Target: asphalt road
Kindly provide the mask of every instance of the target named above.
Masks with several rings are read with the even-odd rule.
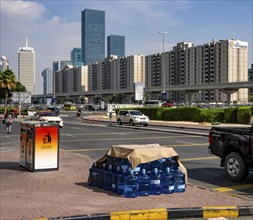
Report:
[[[88,156],[96,160],[103,156],[108,148],[109,148],[113,145],[124,144],[148,144],[157,143],[164,146],[171,147],[179,154],[179,158],[186,168],[188,173],[188,181],[193,184],[218,190],[218,191],[250,199],[248,204],[253,204],[253,173],[250,174],[246,181],[239,183],[229,181],[225,176],[223,168],[219,167],[220,159],[208,153],[207,149],[208,143],[208,139],[206,136],[197,134],[201,130],[195,130],[191,129],[191,132],[196,133],[193,135],[187,133],[188,129],[176,128],[170,127],[167,132],[163,131],[156,131],[152,129],[146,129],[141,126],[137,126],[134,128],[129,126],[111,127],[109,122],[102,123],[98,124],[98,122],[91,122],[88,124],[77,118],[75,112],[65,113],[61,114],[64,121],[64,127],[60,129],[60,149],[71,152]],[[1,139],[0,151],[11,150],[14,148],[19,148],[19,123],[15,122],[13,125],[13,134],[9,135],[6,134],[4,125],[1,124]],[[162,128],[161,126],[156,126],[157,129]],[[207,134],[209,131],[203,131]]]

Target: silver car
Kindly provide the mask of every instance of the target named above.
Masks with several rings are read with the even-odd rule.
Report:
[[[120,110],[118,113],[117,117],[117,121],[118,125],[121,125],[123,123],[127,123],[133,126],[136,124],[141,124],[145,126],[148,126],[149,120],[148,116],[145,115],[141,112],[137,110]]]

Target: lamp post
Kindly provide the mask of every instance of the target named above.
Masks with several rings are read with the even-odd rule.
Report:
[[[166,85],[165,74],[164,68],[162,68],[163,74],[163,89],[162,93],[163,101],[167,101],[164,99],[166,99],[166,95],[165,86]],[[164,52],[164,35],[168,35],[168,32],[164,32],[160,31],[159,34],[162,34],[163,38],[163,54]]]

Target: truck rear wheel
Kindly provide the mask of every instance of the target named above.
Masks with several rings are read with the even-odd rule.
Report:
[[[235,152],[232,152],[228,154],[225,159],[225,171],[228,178],[233,181],[242,181],[247,178],[249,172],[248,168],[242,158],[239,154]]]

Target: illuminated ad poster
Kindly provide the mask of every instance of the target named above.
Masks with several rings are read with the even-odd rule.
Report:
[[[138,101],[143,100],[144,88],[144,87],[143,83],[135,83],[135,100]]]
[[[58,142],[59,138],[58,127],[50,127],[44,126],[46,127],[37,127],[36,129],[35,142],[35,152],[34,165],[34,169],[47,169],[58,168]]]

